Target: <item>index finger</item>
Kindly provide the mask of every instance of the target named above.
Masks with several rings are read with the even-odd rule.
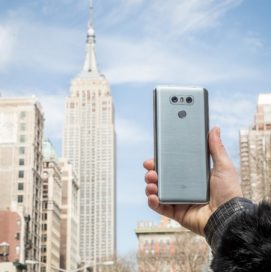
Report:
[[[155,168],[154,160],[152,159],[148,160],[146,160],[143,164],[144,168],[147,170],[154,170]]]

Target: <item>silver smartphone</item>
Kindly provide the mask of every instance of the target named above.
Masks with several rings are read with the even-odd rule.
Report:
[[[207,203],[209,200],[209,190],[210,158],[208,148],[209,114],[208,105],[208,93],[206,89],[198,87],[158,86],[154,91],[154,138],[155,145],[154,149],[155,155],[155,165],[158,176],[158,196],[161,203]]]

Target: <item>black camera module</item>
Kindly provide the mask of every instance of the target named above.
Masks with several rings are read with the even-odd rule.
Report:
[[[171,99],[171,100],[173,103],[177,103],[178,102],[178,98],[175,96],[174,95]]]
[[[186,100],[187,103],[190,104],[191,104],[193,100],[192,97],[187,97]]]

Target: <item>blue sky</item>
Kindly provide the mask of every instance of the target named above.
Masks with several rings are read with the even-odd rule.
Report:
[[[237,167],[239,163],[238,132],[240,128],[247,128],[253,120],[258,93],[271,92],[271,37],[269,31],[271,20],[269,15],[271,4],[268,0],[175,0],[94,0],[94,23],[97,40],[96,50],[99,68],[106,76],[110,83],[115,106],[116,116],[118,171],[117,177],[118,249],[121,255],[137,250],[137,242],[134,230],[140,220],[159,220],[158,216],[148,209],[145,198],[144,171],[141,166],[144,159],[152,157],[153,152],[152,127],[152,90],[156,85],[166,83],[186,85],[200,85],[209,89],[210,103],[210,118],[211,126],[220,126],[225,144]],[[64,100],[69,93],[69,83],[82,69],[85,53],[85,44],[88,15],[88,0],[12,0],[8,1],[0,0],[0,91],[3,96],[23,96],[36,95],[42,104],[46,121],[46,134],[53,142],[59,154],[61,153],[61,142],[63,122]]]

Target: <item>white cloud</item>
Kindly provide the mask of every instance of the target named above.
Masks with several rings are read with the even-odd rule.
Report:
[[[0,90],[1,94],[6,97],[29,97],[33,96],[37,97],[37,98],[41,105],[45,120],[45,125],[44,129],[46,137],[50,138],[51,140],[58,141],[62,139],[63,128],[64,120],[64,114],[65,98],[68,92],[64,91],[59,91],[52,94],[45,91],[40,91],[42,90],[32,92],[28,90],[12,91],[14,90]]]
[[[193,0],[189,1],[185,0],[157,0],[153,1],[139,0],[119,0],[114,2],[113,8],[105,14],[102,20],[104,25],[109,24],[112,28],[116,28],[116,25],[121,24],[125,21],[125,28],[129,29],[135,36],[143,32],[145,36],[150,35],[154,38],[163,39],[171,37],[174,38],[188,32],[199,30],[210,27],[212,27],[218,23],[220,18],[229,10],[241,4],[244,0],[218,0],[214,1],[210,0]]]
[[[73,55],[74,51],[82,52],[81,57],[84,53],[84,47],[82,32],[77,30],[63,27],[49,26],[45,24],[37,23],[34,24],[25,18],[16,20],[16,18],[12,18],[5,23],[0,24],[0,52],[1,56],[0,61],[0,69],[4,70],[12,66],[13,69],[19,68],[32,69],[48,72],[56,72],[61,74],[77,70],[80,59],[80,54]],[[74,41],[82,40],[82,47],[78,48],[78,43]]]
[[[4,25],[0,25],[0,67],[0,71],[4,71],[5,68],[13,57],[13,52],[15,40],[14,33],[14,29],[13,29],[9,26]]]
[[[147,130],[142,127],[133,120],[130,120],[122,118],[117,118],[115,124],[116,122],[116,129],[117,139],[120,144],[124,144],[133,145],[137,144],[148,143],[152,141],[152,138],[150,134],[149,135],[149,130]]]
[[[181,0],[170,0],[168,1],[158,0],[156,1],[149,1],[148,8],[144,15],[145,24],[149,33],[155,33],[164,37],[166,36],[175,37],[188,32],[199,30],[209,27],[213,27],[218,22],[219,18],[229,10],[241,4],[243,0],[220,0],[216,1],[204,0],[195,0],[191,1]]]
[[[245,93],[239,93],[239,95],[229,95],[228,99],[225,99],[225,94],[223,94],[223,98],[216,99],[211,103],[210,108],[211,116],[210,114],[211,123],[214,125],[220,125],[227,128],[227,130],[232,128],[238,133],[239,129],[244,128],[248,128],[252,124],[254,116],[256,109],[257,100],[251,99],[249,101],[249,96]]]
[[[64,118],[65,94],[61,93],[58,93],[54,95],[46,94],[42,94],[38,97],[43,109],[45,118],[45,135],[50,138],[56,140],[61,140],[62,138],[63,132]]]
[[[247,46],[249,50],[253,51],[251,52],[266,51],[264,47],[265,47],[264,43],[259,34],[250,31],[244,38],[244,42],[245,46]]]
[[[167,44],[155,42],[147,39],[136,42],[123,37],[108,36],[99,38],[99,59],[105,66],[103,70],[112,84],[132,82],[179,82],[183,84],[207,84],[215,82],[221,82],[229,80],[252,78],[256,78],[261,75],[260,71],[253,67],[248,67],[238,62],[234,59],[229,59],[226,63],[222,55],[213,51],[214,56],[207,54],[196,54],[197,50],[202,50],[197,48],[189,50],[185,49],[186,45],[179,45],[178,49],[168,47]]]
[[[249,94],[249,92],[240,92],[236,93],[231,93],[227,96],[224,92],[221,96],[210,101],[210,127],[217,126],[221,128],[221,133],[223,141],[226,147],[230,151],[236,165],[239,165],[239,133],[240,129],[248,129],[252,125],[253,125],[257,102],[257,97]]]
[[[160,0],[147,2],[142,0],[125,1],[119,0],[108,16],[102,19],[111,24],[110,17],[113,13],[116,20],[125,19],[128,25],[138,23],[136,35],[146,32],[139,40],[135,40],[133,35],[122,34],[118,36],[108,36],[98,36],[98,62],[103,64],[103,71],[107,76],[112,84],[132,82],[178,82],[186,84],[204,84],[232,79],[253,78],[258,77],[259,73],[256,69],[232,60],[223,64],[224,57],[216,52],[210,55],[202,51],[200,45],[188,49],[187,44],[183,46],[175,32],[184,33],[212,26],[225,12],[241,3],[242,1],[224,0],[214,1],[206,0],[180,1],[174,0],[164,1]],[[9,65],[23,67],[27,70],[34,68],[36,71],[63,74],[71,73],[78,70],[83,62],[84,54],[84,32],[72,28],[46,25],[41,23],[33,23],[26,18],[21,17],[18,21],[15,15],[7,22],[13,29],[12,41],[16,44],[16,48],[11,46],[8,38],[5,45],[0,44],[0,54],[3,50],[2,66],[0,61],[0,68],[4,69]],[[50,10],[59,9],[62,5],[56,4],[51,0],[44,1],[44,8]],[[178,47],[171,46],[171,42],[165,40],[165,35],[169,35],[172,43],[178,43]],[[128,16],[138,14],[137,20],[128,20]],[[88,4],[81,0],[78,6],[82,7]],[[120,13],[124,9],[126,14],[114,14],[114,12]],[[189,35],[185,36],[189,41]],[[126,27],[120,25],[121,29]],[[76,54],[72,52],[82,52]]]
[[[213,112],[216,112],[217,114],[225,116],[225,114],[230,114],[236,122],[240,121],[240,117],[239,119],[238,116],[243,116],[255,109],[257,101],[252,99],[252,95],[251,97],[247,92],[242,92],[244,93],[239,92],[238,94],[234,94],[230,93],[226,96],[223,92],[223,97],[215,99],[210,106]],[[232,122],[234,120],[228,120],[228,122]]]
[[[218,82],[222,83],[236,80],[257,79],[264,77],[263,72],[253,65],[249,65],[238,52],[242,52],[244,44],[242,35],[233,43],[232,36],[222,35],[218,42],[218,46],[206,40],[198,37],[199,30],[207,29],[219,25],[223,15],[241,4],[243,0],[220,0],[216,1],[204,0],[183,1],[177,0],[166,1],[158,0],[154,1],[140,1],[135,3],[118,1],[116,7],[108,16],[112,15],[112,20],[108,17],[100,19],[108,23],[115,20],[120,24],[120,20],[126,20],[124,25],[113,28],[110,37],[107,33],[98,37],[98,60],[102,64],[104,72],[112,84],[118,84],[132,82],[160,82],[205,85]],[[113,35],[118,27],[118,36]]]
[[[47,71],[54,71],[60,73],[65,73],[76,70],[78,66],[78,59],[80,59],[80,55],[73,55],[73,50],[83,51],[83,47],[79,49],[74,41],[81,39],[81,32],[73,29],[69,29],[58,27],[48,27],[44,25],[32,26],[27,23],[21,26],[21,29],[27,29],[27,35],[20,37],[20,52],[24,52],[23,54],[18,56],[26,66],[38,67],[38,69],[44,69]]]
[[[87,10],[89,0],[75,0],[77,1],[71,0],[57,0],[59,1],[51,0],[45,0],[43,1],[42,2],[42,10],[44,14],[48,14],[50,15],[56,13],[60,13],[62,16],[61,12],[73,9],[81,11],[83,10]]]

